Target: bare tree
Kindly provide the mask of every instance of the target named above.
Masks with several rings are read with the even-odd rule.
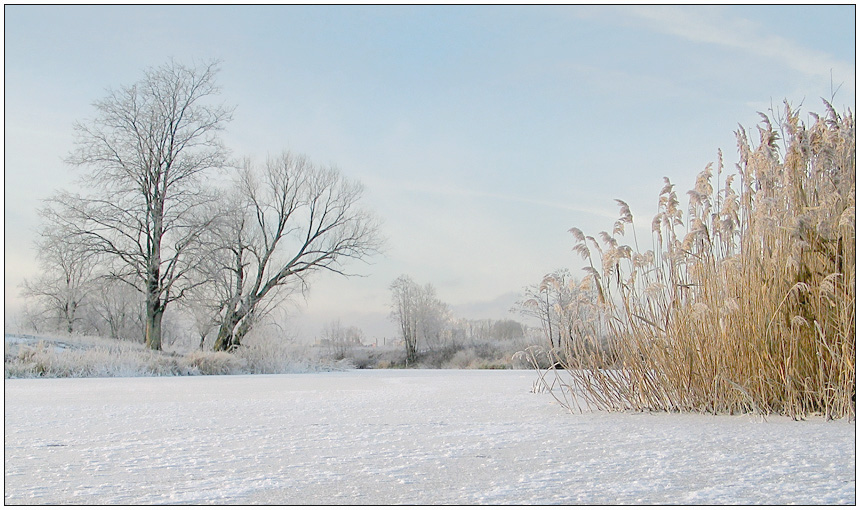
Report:
[[[346,358],[350,353],[354,347],[362,345],[364,338],[364,333],[358,328],[354,326],[346,327],[342,326],[341,321],[338,319],[331,322],[325,326],[321,333],[321,344],[326,347],[333,360],[341,360]]]
[[[101,277],[98,282],[97,292],[91,293],[88,303],[87,312],[87,318],[91,328],[101,335],[112,338],[135,339],[141,339],[144,328],[144,306],[142,294],[135,288],[121,281],[106,277]]]
[[[197,286],[193,291],[188,293],[188,298],[183,301],[181,305],[185,312],[192,318],[197,335],[199,339],[199,348],[202,350],[210,333],[217,328],[220,323],[219,313],[221,309],[220,302],[216,301],[213,295],[209,293],[211,287],[207,285]]]
[[[531,285],[525,289],[525,297],[517,306],[523,315],[538,318],[552,348],[567,349],[578,340],[587,340],[589,344],[597,346],[604,336],[605,320],[598,307],[593,304],[597,302],[597,296],[594,290],[571,276],[567,269],[561,269],[544,276],[539,285]]]
[[[428,283],[423,287],[418,295],[418,306],[419,318],[418,325],[419,337],[423,341],[427,348],[433,350],[442,348],[447,342],[444,334],[448,327],[451,315],[448,305],[437,298],[435,287]]]
[[[207,250],[207,256],[198,260],[189,273],[189,277],[199,284],[189,290],[180,305],[192,318],[199,338],[199,348],[203,349],[208,336],[213,332],[217,332],[222,321],[222,315],[235,292],[234,274],[233,267],[242,266],[241,261],[236,262],[236,258],[247,248],[242,236],[247,215],[241,205],[243,199],[231,190],[221,190],[218,200],[212,205],[213,209],[210,216],[216,219],[201,237],[200,241],[211,248]]]
[[[215,350],[230,350],[239,345],[254,323],[281,298],[308,288],[308,278],[317,272],[327,271],[347,276],[343,266],[347,260],[362,260],[377,252],[381,243],[378,233],[378,224],[370,213],[360,208],[359,203],[363,190],[360,184],[346,179],[336,168],[314,165],[306,157],[284,152],[279,157],[269,157],[261,170],[248,160],[241,170],[235,194],[242,199],[236,212],[220,225],[228,241],[221,252],[223,267],[223,298]]]
[[[513,320],[500,320],[498,321],[494,321],[490,329],[490,338],[498,340],[509,340],[523,338],[525,335],[525,330],[522,324]]]
[[[226,151],[217,135],[231,116],[231,109],[208,102],[218,91],[215,81],[216,62],[190,68],[172,61],[165,65],[147,70],[142,81],[110,92],[106,98],[94,103],[96,117],[75,125],[76,147],[67,162],[91,170],[85,178],[89,196],[62,193],[51,200],[69,205],[70,214],[66,224],[88,251],[105,255],[110,260],[110,275],[135,287],[145,295],[145,344],[153,349],[160,349],[162,341],[162,318],[168,304],[182,297],[195,283],[186,278],[187,271],[201,255],[197,241],[212,220],[200,214],[201,205],[211,198],[203,190],[202,177],[208,171],[225,165]]]
[[[398,325],[404,340],[407,364],[414,363],[417,358],[418,326],[418,318],[417,303],[421,288],[408,275],[402,275],[395,280],[390,287],[392,294],[392,305],[391,317]]]
[[[36,245],[37,253],[36,257],[43,273],[35,279],[22,282],[22,296],[38,301],[38,313],[54,327],[73,334],[82,320],[85,301],[95,288],[97,256],[84,250],[80,244],[73,239],[73,235],[63,228],[63,224],[57,220],[65,213],[47,206],[39,212],[43,222]]]
[[[405,343],[407,364],[414,363],[417,359],[419,341],[429,348],[438,348],[442,341],[442,332],[449,319],[450,313],[447,305],[437,298],[434,287],[429,284],[423,287],[416,283],[408,275],[402,275],[395,280],[390,287],[392,294],[392,305],[391,317],[399,326]]]

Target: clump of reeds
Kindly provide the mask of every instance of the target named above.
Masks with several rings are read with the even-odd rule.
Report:
[[[601,232],[598,240],[574,228],[575,249],[588,263],[584,286],[596,292],[595,306],[609,334],[606,349],[590,349],[587,330],[555,354],[567,370],[559,385],[586,400],[586,405],[607,410],[643,410],[781,414],[796,418],[821,412],[826,418],[854,417],[855,363],[855,124],[851,111],[840,116],[827,101],[823,117],[812,114],[809,127],[787,103],[775,126],[770,116],[762,114],[757,145],[752,146],[743,127],[736,132],[739,152],[738,172],[724,175],[722,156],[699,174],[684,211],[673,185],[666,178],[652,225],[652,249],[641,251],[633,231],[633,245],[622,244],[626,230],[632,230],[633,217],[626,203],[618,201],[622,213],[611,233]]]

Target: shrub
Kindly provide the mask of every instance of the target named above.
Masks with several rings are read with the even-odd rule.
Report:
[[[448,368],[464,369],[467,368],[476,361],[477,355],[474,349],[466,348],[467,349],[460,350],[453,356],[448,365]]]
[[[406,366],[406,356],[405,351],[402,347],[386,346],[379,347],[361,346],[352,349],[349,359],[356,368],[361,369],[371,369],[375,368],[380,369],[403,368]]]
[[[314,347],[298,344],[280,337],[261,335],[250,338],[232,353],[243,362],[243,373],[260,374],[299,373],[322,371],[341,370],[353,368],[353,362],[349,359],[342,359],[336,360],[320,356],[319,352]]]
[[[223,352],[195,351],[186,355],[184,360],[186,364],[195,369],[202,375],[227,375],[241,373],[244,366],[244,360],[229,353]]]
[[[514,368],[513,364],[514,352],[503,351],[494,349],[492,344],[488,343],[483,343],[472,346],[463,348],[457,351],[443,367],[455,369],[509,369]]]

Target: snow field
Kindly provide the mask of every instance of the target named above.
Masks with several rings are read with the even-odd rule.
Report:
[[[530,393],[536,375],[530,371],[376,370],[317,374],[93,379],[26,379],[5,381],[5,504],[611,504],[615,503],[752,504],[855,504],[855,423],[814,419],[801,422],[775,417],[647,414],[567,413],[547,394]]]

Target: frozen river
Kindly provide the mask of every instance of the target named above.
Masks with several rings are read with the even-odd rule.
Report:
[[[536,374],[526,371],[377,370],[297,375],[5,380],[5,504],[628,504],[645,503],[718,504],[855,504],[855,422],[826,422],[818,418],[800,422],[778,417],[681,415],[618,413],[569,414],[546,393],[530,393]]]

